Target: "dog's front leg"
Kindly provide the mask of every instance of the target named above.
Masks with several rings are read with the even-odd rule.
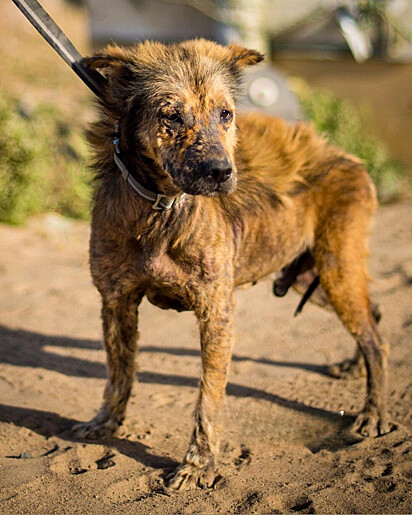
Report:
[[[231,356],[232,343],[233,303],[232,297],[223,299],[213,299],[208,309],[201,313],[197,313],[200,327],[202,367],[199,394],[195,411],[195,425],[190,444],[183,461],[172,476],[169,482],[169,487],[174,489],[181,490],[192,488],[196,486],[207,487],[212,485],[215,477],[215,471],[216,461],[219,449],[223,404]]]
[[[104,400],[100,410],[90,422],[78,424],[71,429],[77,438],[102,439],[110,437],[123,422],[127,402],[130,396],[135,370],[135,354],[137,346],[137,309],[142,296],[134,292],[127,295],[112,297],[103,295],[102,315],[103,323],[104,343],[107,355],[107,365],[108,377],[104,393]]]

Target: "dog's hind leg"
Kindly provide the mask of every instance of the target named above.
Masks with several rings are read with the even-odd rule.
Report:
[[[333,364],[328,367],[328,373],[333,377],[340,379],[340,378],[359,377],[365,375],[365,362],[361,351],[358,345],[352,358],[348,358],[340,362]],[[379,305],[375,303],[371,303],[371,315],[376,324],[380,322],[382,315]]]
[[[137,309],[142,296],[134,292],[127,295],[117,296],[113,298],[103,296],[102,316],[103,322],[104,343],[107,355],[107,365],[108,377],[104,393],[104,400],[100,410],[90,422],[78,424],[71,429],[77,438],[96,439],[102,439],[110,437],[122,423],[124,419],[127,402],[130,396],[135,370],[135,356],[137,345]]]
[[[370,182],[365,183],[361,175],[354,178],[354,188],[340,203],[335,199],[320,218],[314,249],[314,256],[322,287],[328,296],[329,301],[344,325],[355,339],[365,362],[367,374],[367,394],[364,408],[355,422],[354,429],[364,436],[379,436],[391,430],[386,417],[387,361],[389,349],[382,341],[378,331],[368,290],[368,276],[366,267],[367,253],[366,241],[368,236],[369,221],[375,202]],[[345,184],[350,184],[348,178]],[[347,185],[345,195],[349,190]]]
[[[328,372],[332,377],[339,378],[346,378],[363,376],[365,372],[364,359],[359,347],[357,347],[352,358],[348,358],[338,363],[333,364],[328,367]],[[297,292],[303,294],[310,286],[318,275],[317,270],[311,269],[298,276],[293,286]],[[320,284],[309,299],[313,303],[328,310],[332,310],[332,308],[325,293]],[[379,323],[382,316],[382,313],[378,304],[372,302],[371,307],[371,314],[376,323]],[[295,313],[296,316],[298,310]]]
[[[233,311],[233,302],[231,298],[227,298],[227,292],[223,292],[224,298],[212,298],[207,309],[196,313],[199,321],[201,340],[202,372],[200,382],[199,395],[195,412],[195,426],[188,450],[184,458],[183,462],[169,480],[169,487],[175,489],[182,490],[198,486],[207,487],[212,485],[215,477],[216,460],[219,450],[222,412],[228,373],[231,358]]]
[[[355,357],[353,366],[359,366],[360,356],[364,358],[367,374],[367,394],[365,406],[355,423],[354,429],[364,436],[377,436],[389,432],[389,425],[386,418],[387,361],[389,348],[382,341],[377,330],[376,322],[371,316],[369,296],[367,290],[367,274],[347,274],[344,269],[350,264],[342,265],[340,255],[338,253],[336,263],[332,265],[328,263],[330,256],[319,266],[321,283],[328,294],[331,303],[342,322],[353,336],[358,344],[359,352]],[[352,267],[358,266],[355,255]],[[319,261],[323,260],[319,256]]]

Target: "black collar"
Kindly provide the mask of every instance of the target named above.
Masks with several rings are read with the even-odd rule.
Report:
[[[115,136],[113,140],[113,143],[115,147],[114,157],[114,161],[121,173],[124,180],[128,183],[135,193],[144,199],[153,202],[152,209],[159,211],[165,211],[171,209],[187,195],[185,193],[172,197],[159,193],[152,192],[146,188],[134,177],[131,174],[127,168],[123,160],[119,144],[120,143],[119,134],[119,122],[116,122],[115,127]]]

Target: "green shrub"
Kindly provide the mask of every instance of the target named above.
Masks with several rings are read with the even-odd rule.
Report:
[[[312,120],[318,132],[326,134],[330,142],[352,154],[362,159],[377,188],[379,198],[384,201],[392,200],[398,196],[404,183],[405,171],[403,166],[390,156],[389,152],[385,145],[371,134],[367,129],[365,121],[359,112],[348,102],[340,99],[328,91],[318,91],[311,88],[304,82],[300,80],[293,80],[293,87],[301,102],[304,115],[307,119]]]
[[[23,223],[27,216],[47,211],[56,211],[63,215],[79,218],[88,218],[91,190],[85,164],[86,146],[80,134],[80,129],[76,130],[61,122],[62,115],[53,105],[38,105],[30,112],[23,108],[17,100],[8,97],[0,91],[0,221],[15,224]]]

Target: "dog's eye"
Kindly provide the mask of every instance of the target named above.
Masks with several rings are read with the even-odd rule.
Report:
[[[165,115],[165,118],[169,121],[176,123],[182,124],[183,122],[182,118],[180,117],[178,113],[171,113],[173,114],[169,114]]]
[[[227,122],[228,121],[232,118],[232,112],[228,110],[222,110],[220,115],[220,119],[223,121]]]

